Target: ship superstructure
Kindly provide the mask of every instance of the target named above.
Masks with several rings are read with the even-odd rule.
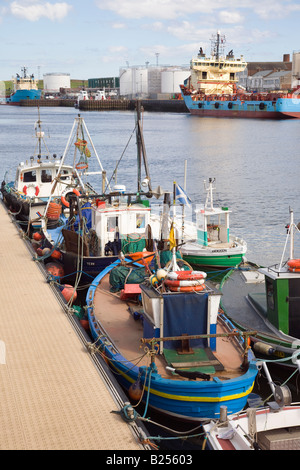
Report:
[[[210,56],[206,56],[201,46],[197,57],[192,59],[190,63],[191,76],[180,86],[183,99],[191,114],[199,116],[226,117],[262,118],[275,119],[300,118],[300,108],[299,89],[286,93],[280,91],[276,92],[272,91],[263,93],[247,93],[245,89],[238,87],[239,74],[247,68],[247,63],[242,55],[236,59],[232,50],[224,55],[225,36],[219,32],[210,39],[212,44]]]

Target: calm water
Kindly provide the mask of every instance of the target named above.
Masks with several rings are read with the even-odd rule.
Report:
[[[203,118],[194,117],[187,114],[161,113],[143,113],[144,136],[153,189],[160,185],[166,190],[171,190],[173,181],[184,184],[184,163],[187,159],[187,193],[195,203],[203,201],[205,195],[203,179],[216,178],[215,202],[227,206],[232,210],[231,219],[232,233],[245,239],[248,244],[247,259],[265,265],[280,261],[286,237],[285,225],[289,222],[289,207],[293,208],[296,224],[300,221],[299,179],[300,173],[299,153],[300,141],[300,120],[281,121]],[[135,117],[133,112],[83,112],[83,117],[109,179],[132,134],[132,136],[118,169],[117,183],[126,185],[128,190],[136,190],[136,152],[134,128]],[[37,108],[0,106],[1,152],[0,156],[2,179],[7,169],[12,180],[16,165],[32,155],[35,147],[34,124],[37,119]],[[77,112],[74,108],[40,108],[42,125],[50,152],[62,155]],[[300,257],[300,237],[296,237],[296,256]],[[101,188],[100,181],[94,180],[93,184]]]

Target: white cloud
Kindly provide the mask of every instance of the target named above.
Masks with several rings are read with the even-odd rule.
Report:
[[[244,21],[244,17],[243,16],[240,12],[236,11],[232,11],[225,10],[221,11],[220,11],[218,15],[218,18],[221,23],[230,24],[234,24],[241,23]]]
[[[13,1],[10,6],[10,11],[12,15],[21,18],[31,21],[37,21],[42,18],[47,18],[52,21],[61,20],[67,15],[72,8],[72,6],[64,2],[60,3],[54,3],[54,4],[47,2],[42,3],[38,1],[27,0],[23,1],[17,0],[19,1]]]
[[[115,23],[112,25],[113,29],[122,29],[126,28],[126,25],[123,23]]]
[[[111,11],[122,17],[130,19],[153,18],[157,20],[171,20],[190,17],[191,13],[194,17],[199,14],[219,14],[221,21],[228,24],[237,23],[243,21],[244,17],[243,13],[254,13],[261,18],[266,20],[283,16],[287,16],[296,11],[300,11],[300,6],[298,0],[227,0],[224,9],[224,0],[198,0],[191,5],[190,0],[96,0],[96,4],[99,9]]]
[[[123,17],[130,19],[153,18],[158,19],[171,20],[181,16],[186,15],[191,13],[191,5],[189,1],[185,0],[114,0],[113,2],[110,0],[97,0],[96,4],[100,9],[113,11]],[[207,13],[212,12],[214,7],[206,0],[198,0],[192,7],[193,12],[198,12]],[[222,4],[221,0],[212,0],[212,5],[217,5],[221,6]]]

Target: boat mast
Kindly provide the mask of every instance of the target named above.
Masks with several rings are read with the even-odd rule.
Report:
[[[294,216],[293,211],[290,207],[290,259],[293,259],[294,257]]]
[[[215,179],[209,178],[209,187],[207,188],[205,179],[204,181],[204,186],[207,192],[207,195],[205,205],[205,209],[208,209],[209,201],[210,203],[210,209],[213,210],[213,184],[215,181]]]
[[[137,99],[136,108],[137,115],[136,120],[136,127],[137,149],[137,167],[138,185],[137,189],[140,193],[142,186],[148,186],[149,192],[152,192],[151,182],[148,164],[145,146],[143,135],[141,120],[141,101]],[[143,155],[144,169],[145,167],[146,178],[142,181],[141,177],[142,157]]]

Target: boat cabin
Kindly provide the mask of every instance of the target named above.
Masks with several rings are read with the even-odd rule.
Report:
[[[263,304],[266,317],[276,328],[286,334],[300,339],[300,313],[300,273],[295,272],[291,272],[285,267],[280,269],[275,267],[262,268],[258,271],[265,276],[265,295]],[[253,296],[252,301],[255,302],[255,296]],[[259,310],[263,310],[261,306]]]
[[[230,212],[226,206],[221,208],[205,209],[206,208],[196,210],[196,218],[197,236],[197,240],[200,245],[207,246],[213,243],[220,243],[229,244],[229,214]]]
[[[96,233],[98,239],[100,256],[106,256],[109,246],[114,252],[114,244],[121,240],[123,254],[142,251],[146,246],[145,234],[147,227],[150,223],[150,212],[149,201],[133,202],[132,204],[128,204],[127,196],[121,194],[117,196],[112,196],[110,201],[96,201],[97,209],[92,211],[92,226]]]
[[[51,186],[53,179],[57,176],[60,163],[60,161],[56,160],[56,156],[53,156],[53,161],[47,158],[42,161],[38,155],[36,161],[32,156],[29,164],[27,160],[26,163],[22,162],[19,165],[16,172],[15,182],[14,186],[18,192],[22,193],[31,198],[35,197],[44,198],[48,198],[50,194]],[[60,174],[60,181],[55,187],[53,195],[59,197],[64,190],[72,181],[73,167],[64,165],[61,169]]]
[[[205,292],[197,293],[192,292],[187,294],[179,293],[161,293],[152,287],[142,284],[140,286],[142,293],[144,338],[176,337],[181,336],[183,332],[187,335],[195,335],[216,334],[218,311],[221,296],[220,292],[209,289]],[[188,346],[195,349],[209,346],[212,351],[216,351],[216,338],[212,337],[208,339],[191,339]],[[160,341],[160,354],[169,350],[180,350],[183,342],[179,339],[175,341]]]

